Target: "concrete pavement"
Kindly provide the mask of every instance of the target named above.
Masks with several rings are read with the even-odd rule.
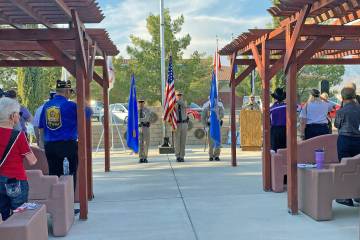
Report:
[[[148,164],[138,164],[136,156],[120,152],[112,154],[111,173],[103,173],[103,158],[101,153],[95,154],[94,167],[94,187],[95,199],[89,203],[89,219],[85,221],[76,220],[69,234],[65,239],[74,240],[122,239],[127,240],[229,240],[236,239],[265,240],[280,239],[295,240],[302,239],[351,240],[358,239],[359,221],[358,209],[345,207],[333,203],[334,220],[326,222],[317,222],[303,214],[292,216],[287,213],[287,204],[286,193],[267,193],[262,191],[261,163],[260,153],[238,152],[239,166],[235,168],[230,167],[230,148],[223,149],[222,162],[209,162],[206,154],[201,147],[187,150],[185,163],[176,163],[174,156],[158,156],[155,148],[151,152]]]

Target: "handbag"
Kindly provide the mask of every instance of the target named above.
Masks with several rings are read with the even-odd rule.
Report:
[[[8,197],[13,198],[14,198],[20,195],[21,193],[21,185],[20,181],[14,178],[7,180],[7,183],[5,183],[5,187],[6,191]],[[11,150],[15,144],[16,140],[20,134],[21,132],[14,129],[13,129],[11,133],[9,141],[2,156],[0,160],[0,169],[5,162]]]

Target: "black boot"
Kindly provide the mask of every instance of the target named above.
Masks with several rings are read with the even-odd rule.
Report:
[[[176,161],[179,162],[181,162],[181,158],[179,157],[177,157]]]
[[[209,161],[213,161],[214,160],[212,156],[211,158],[210,156]]]
[[[146,158],[142,161],[145,163],[148,163],[148,160]]]
[[[220,161],[220,158],[219,157],[215,157],[215,161]]]
[[[144,159],[140,159],[139,162],[140,163],[144,163]]]

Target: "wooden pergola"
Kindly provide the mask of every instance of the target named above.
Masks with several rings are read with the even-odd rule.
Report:
[[[270,125],[270,81],[279,71],[283,70],[286,76],[287,106],[287,150],[288,207],[290,214],[298,214],[297,181],[297,93],[297,81],[296,76],[299,70],[305,65],[360,64],[360,26],[356,26],[360,15],[360,0],[281,0],[280,3],[268,9],[272,16],[282,18],[280,25],[277,29],[253,29],[239,36],[219,51],[220,54],[230,56],[232,73],[230,83],[232,92],[231,107],[232,165],[236,167],[236,149],[235,88],[243,80],[256,68],[262,81],[263,101],[263,146],[262,163],[263,189],[271,192],[271,184]],[[243,71],[239,75],[235,76],[234,68],[235,64],[245,66]]]
[[[90,102],[90,84],[93,79],[103,88],[104,106],[105,172],[110,170],[109,117],[109,98],[108,94],[109,84],[109,78],[107,56],[115,56],[119,53],[116,47],[110,39],[108,33],[103,29],[87,29],[83,24],[94,23],[100,23],[104,17],[96,1],[92,0],[0,0],[0,67],[63,67],[76,78],[77,106],[77,114],[79,141],[78,150],[79,164],[78,171],[80,207],[80,219],[87,219],[88,209],[88,200],[93,199],[92,172],[92,153],[91,130],[91,121],[86,119],[85,114],[86,102]],[[103,69],[101,75],[95,72],[95,66],[99,66]],[[41,27],[34,29],[34,24]]]

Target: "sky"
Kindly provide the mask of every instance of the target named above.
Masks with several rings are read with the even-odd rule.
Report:
[[[219,50],[231,41],[232,37],[235,37],[251,28],[263,28],[272,21],[270,14],[265,10],[272,6],[270,0],[164,0],[164,6],[170,10],[171,17],[173,19],[183,14],[185,21],[181,35],[189,34],[192,38],[190,45],[184,52],[186,57],[190,55],[196,50],[209,56],[213,56],[216,49],[216,39],[219,38]],[[109,33],[111,38],[115,43],[120,51],[120,55],[127,58],[126,47],[131,44],[129,36],[132,34],[148,40],[150,37],[146,29],[146,17],[151,13],[156,14],[160,14],[160,0],[98,0],[99,4],[105,15],[105,18],[100,25],[95,26],[106,28]],[[360,66],[346,66],[345,81],[355,81],[360,85]],[[221,62],[227,62],[223,58]]]
[[[173,19],[183,14],[185,19],[182,31],[180,35],[190,34],[192,38],[191,44],[185,51],[185,57],[197,50],[202,53],[213,55],[216,49],[216,41],[217,35],[219,40],[219,49],[231,41],[232,36],[236,36],[250,28],[256,27],[260,28],[271,22],[271,18],[266,9],[271,6],[270,0],[164,0],[164,6],[169,9]],[[98,0],[103,11],[106,17],[100,25],[108,30],[112,39],[117,45],[121,55],[127,57],[126,46],[131,44],[129,39],[130,33],[149,40],[146,28],[146,17],[151,13],[156,14],[160,14],[160,0]]]

